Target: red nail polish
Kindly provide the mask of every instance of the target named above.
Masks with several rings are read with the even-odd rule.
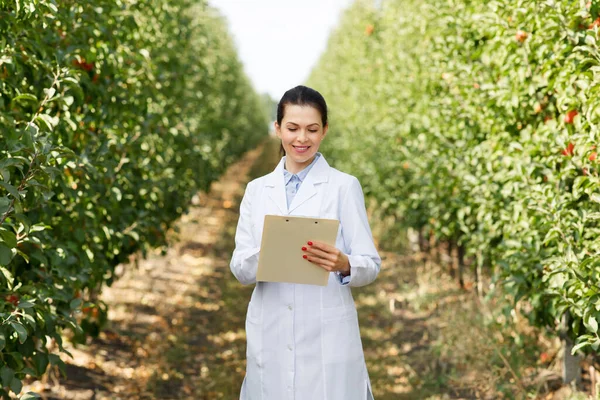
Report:
[[[303,255],[303,258],[306,259],[307,259],[307,255]]]
[[[305,251],[308,249],[306,247],[302,247],[302,250]]]
[[[312,243],[314,242],[310,241],[309,240],[308,245],[312,246],[314,244]]]

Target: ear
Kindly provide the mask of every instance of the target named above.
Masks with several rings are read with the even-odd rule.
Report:
[[[323,135],[322,139],[325,138],[325,137],[327,134],[329,127],[328,123],[324,126],[323,131]]]
[[[281,128],[279,124],[278,124],[277,121],[274,122],[275,132],[277,136],[277,137],[281,139]]]

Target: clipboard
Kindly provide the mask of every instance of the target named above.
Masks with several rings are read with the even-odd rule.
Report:
[[[293,216],[265,215],[257,273],[257,281],[294,283],[327,286],[330,272],[302,258],[303,252],[301,248],[306,245],[309,240],[323,242],[335,246],[339,224],[339,220],[329,219]]]

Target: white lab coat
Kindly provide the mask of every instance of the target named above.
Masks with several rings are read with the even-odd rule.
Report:
[[[350,287],[367,285],[373,281],[379,272],[381,261],[374,244],[366,213],[361,185],[356,178],[331,167],[322,155],[310,170],[288,210],[284,183],[283,158],[273,172],[250,182],[247,186],[240,208],[240,216],[235,237],[235,248],[230,265],[231,271],[242,284],[256,283],[256,274],[265,214],[306,216],[339,219],[340,225],[335,246],[348,255],[351,268],[351,279],[348,285],[342,285],[335,273],[330,273],[328,285],[322,286],[265,282],[258,282],[253,291],[246,316],[247,360],[246,374],[241,391],[241,400],[367,400],[373,398],[360,337],[357,314]]]

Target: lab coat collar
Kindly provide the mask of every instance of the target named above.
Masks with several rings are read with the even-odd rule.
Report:
[[[330,167],[322,154],[311,169],[300,187],[299,191],[294,198],[288,210],[285,190],[284,167],[284,158],[281,159],[274,171],[266,176],[265,186],[270,187],[269,196],[275,203],[282,214],[289,214],[317,193],[315,186],[317,184],[323,183],[328,181]]]

